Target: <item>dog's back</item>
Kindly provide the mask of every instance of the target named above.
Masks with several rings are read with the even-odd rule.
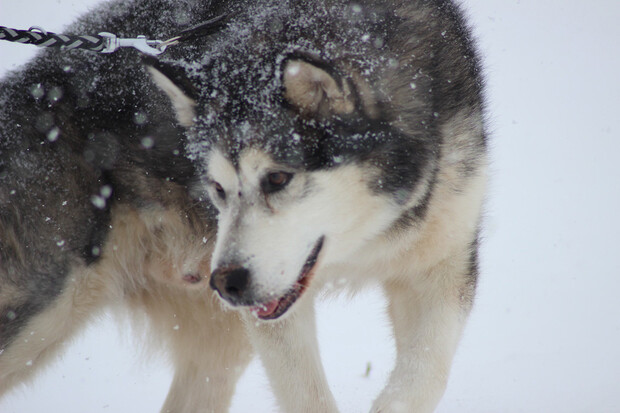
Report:
[[[182,150],[182,144],[172,118],[166,115],[166,106],[148,101],[157,96],[144,81],[136,52],[102,56],[87,52],[63,52],[46,50],[23,68],[4,79],[0,91],[2,102],[0,132],[0,254],[1,308],[0,348],[6,347],[30,317],[46,308],[63,289],[66,278],[74,267],[88,265],[99,260],[109,230],[111,206],[118,200],[133,202],[140,197],[156,197],[149,188],[133,185],[127,174],[161,177],[156,168],[172,156],[162,156],[164,151]],[[106,19],[88,17],[72,30],[101,31]],[[169,168],[170,179],[183,178],[183,168],[189,176],[190,170],[180,160],[179,172]],[[152,143],[140,146],[140,140],[151,139]]]

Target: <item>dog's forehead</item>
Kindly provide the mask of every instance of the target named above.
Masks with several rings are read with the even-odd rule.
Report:
[[[257,181],[266,171],[274,168],[277,164],[273,157],[263,150],[255,147],[249,147],[241,151],[235,159],[232,159],[230,155],[218,149],[212,150],[208,157],[207,172],[209,176],[222,184],[226,183],[231,184],[236,180],[240,179],[244,181]]]
[[[255,148],[249,148],[242,152],[239,158],[239,169],[241,173],[245,174],[258,173],[274,166],[274,159],[262,150]]]
[[[215,148],[214,150],[210,151],[206,158],[206,167],[207,175],[212,179],[216,180],[222,184],[232,184],[236,179],[237,169],[231,160],[221,151]]]
[[[261,113],[248,113],[240,119],[223,114],[196,126],[194,136],[190,138],[190,151],[200,158],[204,149],[217,151],[225,157],[238,169],[242,154],[262,152],[267,154],[271,161],[276,163],[285,164],[292,168],[297,168],[302,166],[304,162],[305,140],[311,139],[308,134],[299,129],[304,126],[297,122],[295,116],[289,113],[288,109],[281,106],[274,106],[267,114]]]

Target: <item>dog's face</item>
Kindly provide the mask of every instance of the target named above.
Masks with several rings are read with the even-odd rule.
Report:
[[[379,75],[392,69],[387,59],[377,58],[370,77],[359,59],[330,58],[292,48],[290,42],[277,46],[272,33],[266,49],[262,43],[245,48],[245,53],[212,52],[199,69],[190,64],[191,73],[200,72],[201,76],[188,76],[194,92],[187,88],[187,78],[178,81],[161,67],[151,69],[155,81],[171,97],[180,122],[188,127],[189,142],[188,151],[202,172],[197,197],[209,200],[219,210],[217,240],[212,259],[211,285],[230,305],[248,307],[261,319],[274,319],[284,315],[329,265],[351,261],[366,243],[393,228],[401,217],[424,200],[429,186],[435,148],[429,147],[422,129],[414,134],[401,128],[402,118],[390,107],[394,97],[385,92],[390,84],[375,84]],[[419,111],[414,108],[407,112],[407,118],[419,117],[421,125],[429,114],[424,101]],[[414,89],[407,86],[399,98],[417,102],[408,96]],[[364,51],[360,45],[356,50],[368,60],[373,50]]]
[[[386,230],[397,215],[398,209],[385,198],[372,193],[360,166],[344,165],[338,168],[318,171],[307,171],[276,162],[264,150],[249,148],[241,152],[236,165],[218,149],[210,153],[207,172],[208,194],[219,211],[218,235],[213,259],[211,284],[230,304],[252,306],[258,318],[269,319],[280,317],[310,285],[314,276],[331,263],[346,261],[367,240]]]

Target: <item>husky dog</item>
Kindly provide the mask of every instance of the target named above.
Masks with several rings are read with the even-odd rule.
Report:
[[[127,306],[133,311],[137,325],[152,324],[149,341],[167,346],[176,373],[162,412],[226,412],[237,380],[252,355],[239,315],[223,311],[219,300],[209,287],[210,262],[216,226],[212,206],[192,200],[187,188],[195,178],[195,168],[185,155],[185,139],[168,98],[153,84],[136,50],[121,50],[111,55],[56,50],[44,52],[26,66],[5,78],[0,85],[0,293],[0,395],[29,378],[57,354],[62,345],[103,309]],[[209,3],[197,1],[139,0],[108,2],[73,25],[67,32],[87,35],[109,30],[122,36],[145,35],[163,40],[188,27],[213,17]]]
[[[372,412],[432,412],[444,391],[452,357],[473,299],[477,270],[477,239],[485,182],[486,150],[479,64],[459,9],[448,0],[391,1],[267,0],[227,2],[140,0],[129,3],[115,2],[81,19],[71,30],[79,34],[109,31],[120,35],[168,38],[181,29],[224,13],[232,17],[221,31],[207,38],[194,39],[143,66],[135,51],[120,51],[108,57],[78,52],[46,52],[1,84],[0,126],[0,394],[28,378],[56,354],[62,344],[103,308],[129,305],[140,324],[150,319],[153,341],[167,344],[177,372],[162,412],[226,411],[236,380],[252,355],[242,324],[267,370],[282,409],[287,412],[336,412],[319,358],[314,322],[313,301],[322,288],[346,279],[354,290],[375,281],[385,289],[397,347],[396,366],[386,386],[373,405]],[[220,302],[237,311],[222,311]],[[148,71],[161,91],[149,81]]]
[[[296,1],[254,0],[227,6],[233,20],[220,32],[190,50],[180,49],[151,64],[154,79],[171,98],[180,122],[187,128],[188,152],[201,177],[191,193],[217,208],[217,237],[212,258],[210,285],[243,317],[251,341],[261,358],[284,412],[336,412],[336,404],[326,382],[317,347],[313,302],[321,288],[346,278],[354,289],[375,280],[385,289],[397,348],[396,364],[386,386],[372,406],[372,412],[430,412],[435,408],[445,389],[453,355],[474,296],[477,273],[477,248],[487,160],[480,69],[469,31],[457,6],[449,0],[370,1]]]

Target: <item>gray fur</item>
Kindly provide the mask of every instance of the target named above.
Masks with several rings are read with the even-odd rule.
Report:
[[[42,51],[35,60],[2,81],[0,99],[0,191],[0,286],[9,283],[24,294],[17,302],[6,306],[0,299],[0,348],[4,348],[21,325],[30,317],[50,304],[61,289],[65,278],[72,266],[94,262],[106,239],[110,205],[116,202],[128,202],[137,206],[163,202],[158,189],[165,177],[184,186],[193,175],[193,167],[183,159],[183,139],[167,101],[152,84],[141,63],[139,53],[126,51],[105,55],[77,51],[61,52]],[[198,21],[191,8],[200,10],[189,2],[153,2],[138,1],[124,5],[122,1],[104,6],[106,11],[95,11],[74,24],[67,32],[94,33],[105,30],[121,33],[125,30],[151,36],[165,36]],[[142,139],[151,139],[145,147]],[[161,8],[170,10],[158,15]],[[129,19],[132,27],[124,27]]]

